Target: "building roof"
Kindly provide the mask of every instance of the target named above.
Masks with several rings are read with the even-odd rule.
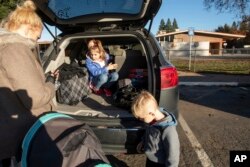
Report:
[[[243,38],[247,37],[245,35],[233,34],[228,33],[214,32],[204,31],[194,30],[194,35],[212,36],[214,36],[225,39],[225,40],[228,39],[230,40],[235,39]],[[165,37],[178,34],[188,34],[188,30],[179,30],[174,32],[164,33],[165,32],[156,35],[156,38],[161,37]]]
[[[39,41],[36,43],[41,44],[49,44],[53,42],[51,41]]]

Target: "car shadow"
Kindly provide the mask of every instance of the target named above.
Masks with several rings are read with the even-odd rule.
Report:
[[[6,160],[12,156],[15,156],[17,162],[16,163],[20,162],[23,155],[23,151],[29,148],[25,147],[22,148],[22,143],[25,136],[31,127],[35,122],[39,118],[31,113],[33,102],[32,97],[29,96],[26,90],[21,90],[13,91],[6,87],[0,87],[0,110],[1,108],[0,117],[0,135],[1,133],[0,142],[0,158],[7,158]],[[44,134],[44,139],[53,143],[51,139],[46,130]],[[27,162],[30,163],[32,160],[29,156],[30,150],[27,155]],[[36,155],[31,154],[34,156],[41,157],[41,152]],[[62,159],[58,159],[59,163],[62,164]],[[54,144],[54,148],[57,149],[55,142]],[[60,156],[63,157],[63,155]],[[29,162],[28,161],[29,157]],[[3,164],[6,165],[8,164]]]
[[[221,111],[245,117],[250,118],[249,110],[250,106],[249,102],[250,100],[250,87],[229,86],[225,85],[217,86],[204,86],[198,85],[190,86],[180,85],[180,100],[188,101],[189,102],[200,105],[215,109]],[[181,82],[227,82],[241,80],[249,80],[249,76],[229,75],[221,74],[217,75],[213,74],[203,74],[203,73],[196,76],[180,76],[179,78]]]

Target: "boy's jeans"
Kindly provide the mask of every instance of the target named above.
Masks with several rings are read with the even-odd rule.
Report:
[[[117,72],[111,72],[113,73],[108,73],[102,74],[98,76],[93,78],[92,82],[96,89],[99,90],[101,87],[102,86],[106,88],[108,88],[112,86],[115,82],[116,81],[118,80],[119,76]]]

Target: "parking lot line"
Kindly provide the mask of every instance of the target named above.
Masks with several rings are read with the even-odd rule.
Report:
[[[180,85],[187,86],[239,86],[239,83],[237,82],[180,82],[179,85],[182,86]]]
[[[188,125],[180,113],[179,115],[179,122],[186,135],[190,142],[200,161],[203,167],[214,167],[213,163],[212,162],[205,151],[202,147],[198,140],[197,139]]]

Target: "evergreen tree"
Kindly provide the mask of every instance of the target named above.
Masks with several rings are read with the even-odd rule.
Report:
[[[239,31],[243,34],[247,36],[243,39],[238,41],[242,41],[243,45],[250,45],[250,16],[245,16],[239,26]]]
[[[173,23],[173,27],[172,25],[173,29],[174,30],[179,28],[177,22],[175,18],[174,17]]]
[[[241,22],[240,23],[239,29],[241,33],[242,31],[243,33],[249,31],[250,29],[250,15],[247,20],[247,18]]]
[[[168,18],[165,28],[166,32],[172,32],[173,30],[172,24],[170,19]]]
[[[14,10],[16,8],[16,4],[20,3],[21,2],[25,0],[0,0],[0,18],[1,22],[4,18],[6,18],[10,11]]]
[[[238,27],[237,23],[234,21],[232,24],[231,28],[232,32],[233,33],[237,33]]]
[[[218,32],[225,32],[224,29],[224,27],[222,26],[220,26],[213,31]]]
[[[231,33],[231,28],[228,24],[224,24],[224,32],[227,33]]]
[[[237,48],[241,48],[245,45],[250,45],[250,16],[246,17],[244,17],[242,21],[237,24],[236,22],[233,22],[231,28],[229,25],[225,24],[224,26],[220,26],[216,29],[215,30],[216,32],[220,32],[236,34],[242,34],[246,35],[246,37],[242,39],[236,40],[228,40],[227,43],[228,43],[227,47],[229,48],[233,47],[233,46]]]
[[[164,19],[161,19],[159,27],[158,32],[164,30],[165,30],[165,23]]]

